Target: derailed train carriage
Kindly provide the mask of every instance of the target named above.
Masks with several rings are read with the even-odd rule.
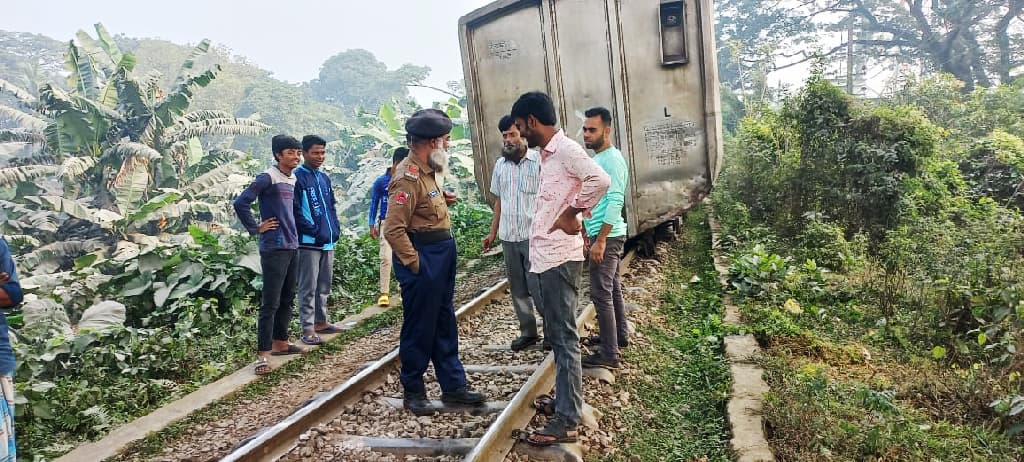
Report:
[[[522,93],[538,90],[548,93],[555,103],[560,125],[567,135],[582,143],[583,112],[594,106],[605,106],[613,116],[613,141],[625,155],[630,169],[630,182],[624,209],[630,236],[636,238],[645,254],[653,251],[654,233],[697,204],[708,194],[719,171],[722,157],[722,128],[711,0],[498,0],[459,19],[461,47],[474,150],[475,175],[483,196],[488,198],[492,170],[503,146],[497,123]]]

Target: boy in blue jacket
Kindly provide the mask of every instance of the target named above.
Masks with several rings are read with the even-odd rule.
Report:
[[[263,281],[261,305],[258,321],[258,358],[254,371],[258,376],[271,372],[268,360],[270,355],[284,355],[302,353],[303,349],[288,342],[288,330],[291,312],[294,303],[296,286],[298,238],[293,211],[293,203],[296,179],[293,171],[299,164],[301,145],[293,136],[277,135],[272,138],[272,149],[276,164],[257,176],[251,185],[245,189],[233,203],[237,216],[250,235],[258,235]],[[252,215],[251,206],[257,199],[261,221],[257,222]]]
[[[335,198],[329,176],[319,169],[324,162],[326,141],[317,135],[307,135],[302,140],[302,146],[304,163],[295,170],[296,180],[293,210],[299,235],[298,264],[298,288],[300,321],[303,329],[302,342],[308,345],[317,345],[323,342],[318,333],[335,333],[341,330],[328,322],[327,299],[331,291],[334,248],[340,234],[340,224],[337,216]]]

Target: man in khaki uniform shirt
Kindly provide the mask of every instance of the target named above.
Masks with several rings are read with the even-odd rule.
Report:
[[[404,407],[418,415],[432,415],[435,410],[427,400],[423,379],[428,363],[432,361],[442,392],[441,401],[447,404],[482,405],[485,396],[468,388],[464,369],[458,355],[458,334],[453,302],[456,266],[456,246],[452,235],[448,205],[456,200],[454,195],[441,190],[436,179],[447,165],[447,150],[452,123],[446,114],[436,109],[426,109],[415,112],[405,124],[410,152],[408,157],[395,167],[390,185],[384,237],[392,247],[395,272],[402,291],[403,319],[400,340],[401,373],[400,378],[404,391]]]

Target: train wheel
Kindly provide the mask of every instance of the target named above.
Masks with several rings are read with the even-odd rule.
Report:
[[[637,254],[639,257],[647,259],[655,257],[656,243],[654,230],[650,230],[640,235],[637,240]]]

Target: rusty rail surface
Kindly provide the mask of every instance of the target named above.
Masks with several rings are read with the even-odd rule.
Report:
[[[466,462],[501,460],[511,451],[515,443],[512,435],[515,430],[523,428],[529,423],[536,411],[531,406],[532,399],[539,394],[545,393],[554,386],[555,376],[554,354],[549,354],[514,397],[473,449],[465,458]],[[576,323],[578,331],[596,319],[596,310],[590,303],[577,318]],[[620,263],[620,274],[624,273],[636,255],[635,251],[629,251]]]
[[[221,460],[226,462],[261,461],[277,460],[293,449],[298,443],[300,435],[309,429],[333,419],[341,408],[358,400],[362,392],[380,385],[385,381],[388,374],[399,362],[398,347],[342,384],[310,401],[282,421],[245,440],[235,449]],[[474,314],[485,306],[493,299],[501,296],[509,283],[505,278],[456,310],[457,319]]]
[[[335,418],[343,407],[359,400],[363,392],[383,384],[388,374],[399,362],[398,347],[380,359],[370,364],[346,382],[310,401],[284,420],[245,440],[221,461],[227,462],[270,461],[278,460],[297,446],[301,434],[318,425],[326,423]],[[526,382],[504,408],[480,439],[461,439],[449,441],[420,440],[407,442],[407,446],[395,439],[379,439],[364,437],[350,437],[368,445],[386,448],[393,446],[405,454],[436,455],[443,453],[466,454],[465,461],[482,461],[501,460],[513,449],[515,441],[512,437],[514,430],[524,428],[536,413],[530,404],[534,396],[552,389],[555,379],[554,355],[549,353]],[[507,278],[493,286],[459,308],[456,313],[456,318],[468,317],[480,311],[492,300],[502,295],[508,284]],[[596,312],[592,304],[588,305],[576,319],[577,329],[595,321]],[[626,271],[635,256],[635,251],[629,251],[620,263],[620,275]]]

